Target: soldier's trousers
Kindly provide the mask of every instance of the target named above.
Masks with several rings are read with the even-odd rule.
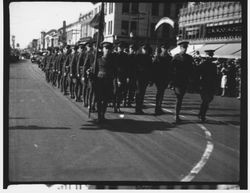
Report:
[[[70,90],[71,98],[75,98],[75,90],[76,78],[74,77],[69,77],[69,84]]]
[[[207,110],[208,110],[210,102],[213,100],[213,93],[209,91],[207,92],[203,90],[202,90],[200,94],[201,95],[202,103],[201,103],[199,115],[203,118],[205,118]]]
[[[82,96],[83,94],[83,100],[84,106],[88,106],[89,102],[90,88],[89,84],[89,80],[86,76],[82,81],[82,85],[83,91]]]
[[[80,100],[82,95],[82,90],[83,86],[81,81],[81,77],[77,78],[76,77],[75,91],[75,95],[77,100]]]
[[[98,119],[100,119],[104,118],[104,115],[106,111],[109,98],[110,98],[112,91],[112,79],[108,78],[97,78],[96,80],[95,91],[97,103],[98,117]]]
[[[51,76],[52,81],[52,85],[55,86],[56,86],[57,74],[57,73],[54,69],[52,72],[52,76],[51,74],[52,78]]]
[[[157,89],[156,98],[156,105],[155,109],[157,110],[161,109],[162,104],[164,96],[165,89],[167,88],[168,84],[168,82],[156,81],[155,84]]]
[[[65,95],[67,93],[68,85],[68,76],[69,75],[65,74],[62,76],[61,85],[61,91],[64,92]]]
[[[50,70],[49,69],[45,69],[45,73],[46,81],[49,82],[50,82]]]
[[[57,87],[60,88],[61,86],[61,79],[62,75],[61,72],[58,72],[57,75]]]
[[[144,98],[146,92],[147,84],[148,86],[148,81],[146,80],[137,80],[136,83],[136,105],[135,110],[137,111],[141,111],[143,106]]]
[[[126,82],[123,78],[120,83],[120,85],[117,84],[116,79],[114,83],[113,82],[114,86],[114,108],[118,108],[119,110],[120,106],[120,105],[122,101],[122,100],[126,98],[125,91]]]
[[[135,96],[136,86],[136,80],[135,78],[131,78],[129,79],[128,88],[127,94],[128,96],[128,105],[132,105],[131,104],[133,101]]]

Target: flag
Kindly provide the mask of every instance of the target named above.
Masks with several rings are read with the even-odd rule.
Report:
[[[165,23],[169,24],[173,29],[174,27],[174,21],[171,19],[167,17],[163,17],[163,18],[159,20],[155,27],[155,32],[158,28],[158,27],[164,23]]]
[[[96,29],[103,29],[104,25],[104,15],[101,10],[100,12],[96,14],[92,20],[90,22],[90,26]]]

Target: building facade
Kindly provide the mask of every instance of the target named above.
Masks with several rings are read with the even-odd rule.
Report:
[[[162,17],[167,16],[176,21],[178,17],[178,11],[182,3],[137,3],[135,2],[119,3],[105,2],[104,5],[105,22],[104,27],[104,41],[114,42],[119,41],[131,42],[132,41],[144,42],[147,41],[152,44],[156,44],[160,42],[175,38],[175,30],[167,25],[162,25],[155,33],[154,29],[156,24]],[[81,39],[92,37],[97,30],[91,27],[90,27],[89,23],[96,14],[100,11],[101,7],[101,2],[94,5],[92,10],[85,14],[80,16],[81,28]]]
[[[204,55],[204,50],[209,49],[216,49],[215,55],[219,57],[240,57],[241,53],[242,21],[242,14],[241,3],[236,1],[231,2],[215,2],[191,3],[187,4],[184,8],[180,9],[179,22],[179,30],[178,35],[180,40],[188,40],[193,48],[197,48]]]

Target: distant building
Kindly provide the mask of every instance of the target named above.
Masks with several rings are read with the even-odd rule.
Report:
[[[236,1],[228,2],[215,2],[191,3],[185,4],[185,7],[180,10],[179,21],[179,30],[178,34],[180,40],[186,40],[190,41],[190,51],[195,50],[199,50],[202,55],[204,54],[204,50],[209,49],[216,49],[215,55],[219,57],[226,57],[228,58],[241,57],[241,48],[242,28],[241,30],[242,22],[242,14],[241,3]]]

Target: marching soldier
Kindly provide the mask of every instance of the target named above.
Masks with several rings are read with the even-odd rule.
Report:
[[[127,63],[127,56],[125,52],[124,51],[124,43],[122,42],[118,43],[117,52],[115,55],[116,62],[115,60],[116,74],[114,80],[114,112],[117,113],[121,113],[120,106],[120,105],[122,101],[125,97],[125,90],[127,75],[127,68],[128,70]]]
[[[88,107],[88,105],[90,105],[89,108],[93,108],[92,107],[93,91],[92,82],[93,81],[91,76],[90,69],[91,66],[94,62],[94,55],[93,46],[93,42],[90,41],[86,43],[86,51],[84,64],[83,69],[83,75],[82,73],[83,79],[83,103],[84,107]]]
[[[69,66],[71,59],[72,55],[71,54],[71,49],[69,45],[67,45],[64,50],[65,58],[65,60],[63,64],[62,71],[61,89],[61,91],[65,94],[63,95],[67,95],[68,82]]]
[[[77,69],[76,85],[75,90],[76,96],[76,100],[77,102],[81,102],[82,91],[83,87],[82,80],[81,80],[83,76],[82,77],[83,73],[83,68],[85,56],[84,49],[85,49],[85,45],[81,44],[80,46],[79,44],[79,53],[78,57],[76,71]]]
[[[98,117],[98,122],[100,123],[105,120],[105,114],[107,107],[107,105],[108,101],[112,94],[112,88],[113,84],[112,84],[114,77],[115,70],[114,63],[114,57],[112,53],[111,54],[112,47],[112,43],[107,42],[103,42],[101,45],[103,50],[103,56],[99,57],[96,64],[95,71],[95,77],[96,75],[95,84],[95,91],[97,103]]]
[[[144,114],[143,109],[142,111],[143,106],[144,98],[147,86],[152,80],[151,74],[152,70],[152,56],[151,58],[152,49],[148,44],[144,44],[142,47],[142,53],[138,55],[138,60],[136,74],[137,79],[136,80],[136,99],[135,114],[141,115]]]
[[[200,108],[200,109],[198,116],[199,118],[203,123],[206,119],[206,113],[209,107],[209,103],[213,100],[213,98],[216,93],[216,85],[217,67],[215,62],[213,62],[213,60],[214,50],[205,50],[205,52],[208,56],[209,57],[198,66],[197,67],[197,71],[200,79],[199,83],[200,89],[200,93],[202,101]]]
[[[178,124],[181,120],[179,116],[180,110],[181,110],[182,102],[184,96],[190,79],[193,76],[194,72],[194,62],[192,56],[186,54],[189,42],[185,41],[183,41],[178,44],[180,47],[181,52],[177,54],[173,57],[172,61],[173,75],[173,83],[175,94],[177,99],[176,104],[176,115],[175,120]]]
[[[49,84],[50,80],[50,73],[51,65],[52,53],[52,49],[50,46],[48,49],[47,47],[48,53],[46,56],[45,63],[45,72],[46,80]]]
[[[60,88],[61,86],[62,70],[63,65],[65,57],[64,56],[63,52],[63,48],[60,48],[59,51],[58,56],[56,62],[57,79],[57,87]]]
[[[52,55],[51,64],[52,62],[51,74],[52,86],[56,86],[56,78],[57,76],[56,63],[58,55],[59,48],[57,47],[55,47],[54,50],[54,54]]]
[[[128,90],[127,95],[128,98],[127,107],[132,107],[132,102],[133,102],[135,97],[136,83],[136,66],[138,61],[137,48],[135,44],[130,44],[129,46],[128,63],[128,80],[129,78],[128,86]]]
[[[161,51],[160,55],[158,55],[153,59],[154,67],[154,80],[157,90],[156,99],[155,114],[158,115],[162,114],[164,113],[162,109],[162,103],[164,96],[165,89],[166,89],[171,79],[171,72],[172,74],[171,63],[172,58],[169,54],[168,51],[169,45],[165,44],[162,44],[161,47]]]
[[[78,51],[78,47],[79,46],[75,45],[72,50],[72,54],[71,54],[72,56],[69,67],[70,71],[69,75],[70,89],[71,98],[74,99],[76,99],[75,92],[76,78],[77,68],[76,70],[77,64],[78,54],[77,49]]]

